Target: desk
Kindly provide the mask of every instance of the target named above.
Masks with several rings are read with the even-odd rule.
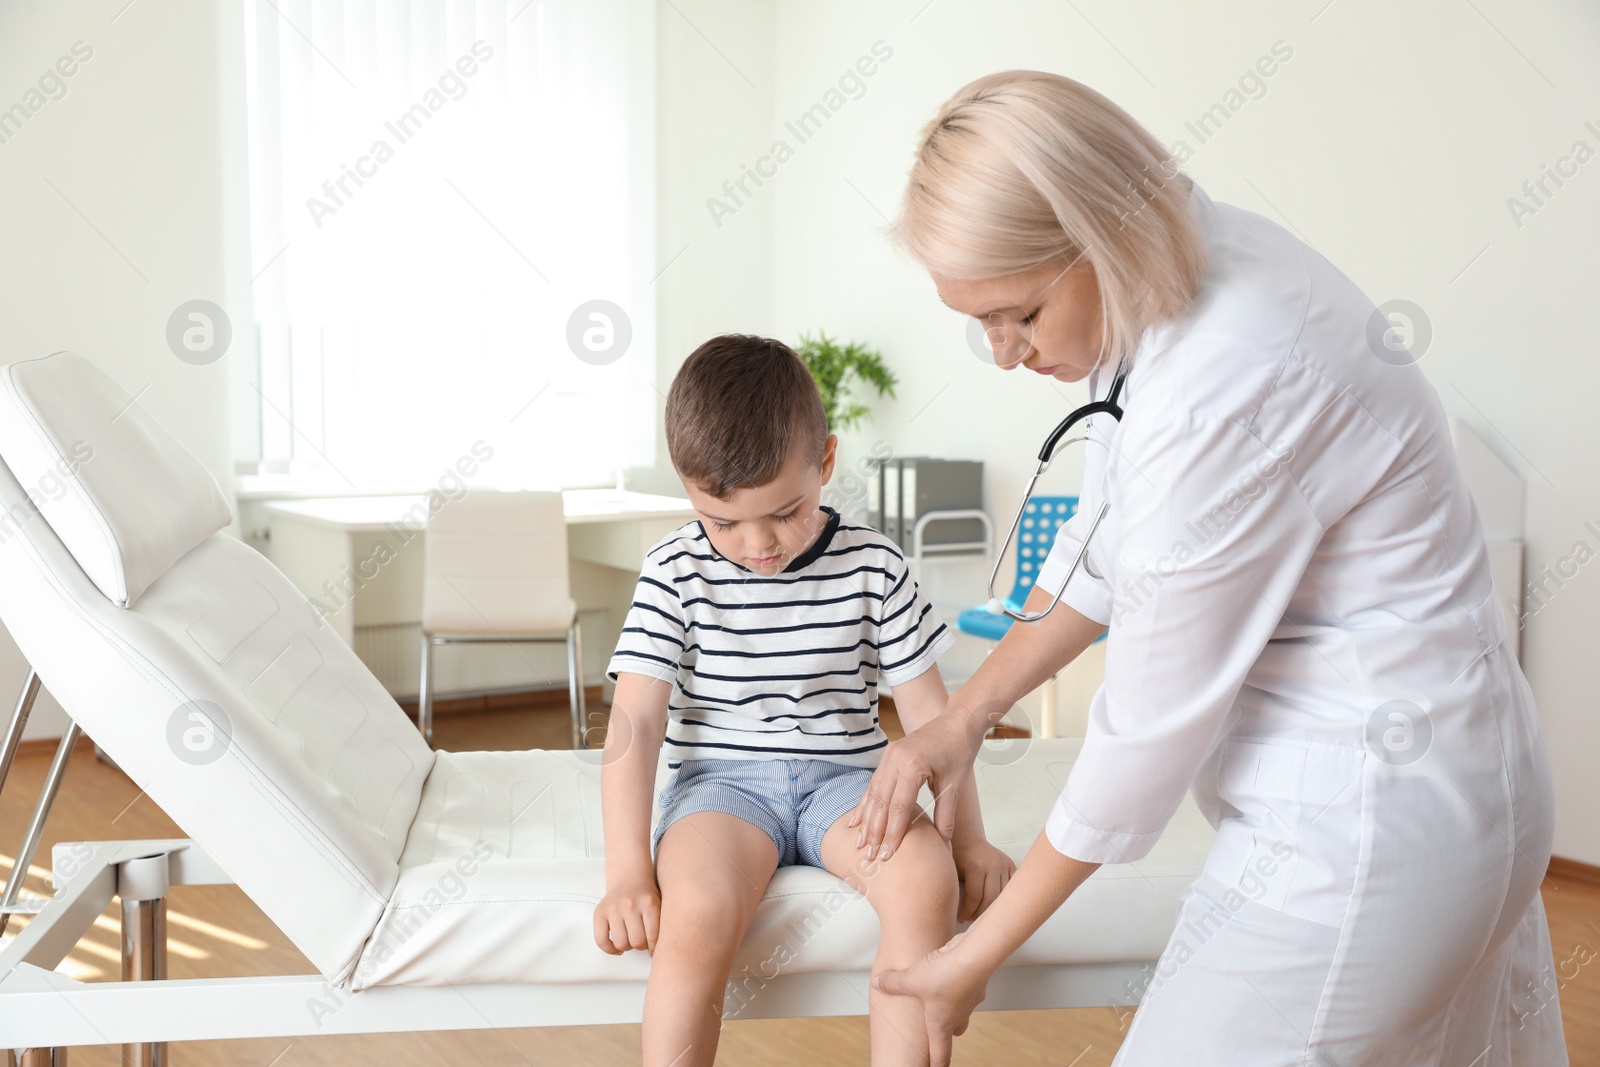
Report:
[[[269,532],[266,554],[398,698],[416,693],[427,496],[407,495],[263,501]],[[563,490],[572,591],[584,619],[586,657],[585,676],[598,673],[614,649],[646,550],[670,532],[695,517],[687,499],[612,489]],[[465,646],[439,657],[439,695],[554,683],[566,677],[559,650],[545,664],[546,651],[537,646]]]

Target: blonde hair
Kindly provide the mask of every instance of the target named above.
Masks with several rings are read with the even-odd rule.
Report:
[[[1025,272],[1062,260],[1087,260],[1099,286],[1106,344],[1101,356],[1111,363],[1132,355],[1145,329],[1181,316],[1193,302],[1207,260],[1204,238],[1189,206],[1192,183],[1153,135],[1108,98],[1069,77],[1019,69],[977,78],[950,98],[921,132],[899,219],[892,228],[901,245],[931,273],[955,280],[978,281]]]

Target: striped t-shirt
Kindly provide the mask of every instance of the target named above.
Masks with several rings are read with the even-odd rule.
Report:
[[[823,759],[852,766],[875,767],[888,740],[878,721],[877,692],[880,679],[892,686],[920,676],[955,640],[921,592],[896,546],[875,529],[843,522],[836,510],[823,506],[829,517],[815,543],[779,573],[764,577],[718,554],[697,519],[685,524],[649,550],[608,674],[613,681],[621,671],[673,682],[665,740],[671,769],[686,759]]]

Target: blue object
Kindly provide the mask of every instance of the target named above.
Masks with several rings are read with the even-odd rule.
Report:
[[[1054,543],[1059,528],[1076,512],[1079,500],[1078,496],[1041,496],[1031,498],[1024,507],[1017,539],[1016,572],[1012,590],[1004,599],[1005,606],[1020,612],[1032,588],[1038,572]],[[987,605],[978,605],[961,612],[957,620],[958,631],[998,643],[1015,621],[1007,614],[989,612]]]
[[[1060,590],[1052,590],[1048,602],[1039,611],[1022,611],[996,595],[994,585],[998,572],[998,563],[1014,542],[1034,499],[1034,490],[1040,477],[1048,469],[1063,438],[1082,423],[1081,435],[1067,442],[1087,442],[1091,436],[1087,421],[1097,414],[1110,415],[1119,425],[1126,411],[1119,401],[1127,372],[1127,361],[1125,357],[1119,363],[1105,400],[1094,400],[1073,410],[1051,431],[1038,455],[1038,464],[1022,493],[1023,500],[997,553],[997,561],[986,583],[987,607],[997,614],[1002,613],[1019,621],[1036,622],[1048,614],[1060,600]],[[1061,584],[1064,589],[1085,559],[1084,553],[1106,513],[1108,502],[1103,502],[1081,537],[1081,547]]]

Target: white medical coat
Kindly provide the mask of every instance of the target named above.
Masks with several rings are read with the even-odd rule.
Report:
[[[1195,306],[1180,320],[1146,331],[1125,381],[1123,420],[1095,416],[1078,514],[1062,528],[1037,582],[1057,589],[1101,500],[1110,507],[1087,552],[1096,578],[1079,567],[1063,602],[1109,627],[1105,683],[1092,702],[1083,750],[1045,828],[1056,850],[1085,861],[1117,864],[1145,856],[1190,787],[1218,834],[1201,879],[1184,894],[1172,942],[1139,991],[1144,997],[1117,1064],[1539,1065],[1565,1063],[1551,952],[1538,890],[1551,849],[1552,791],[1531,693],[1506,641],[1479,518],[1459,470],[1441,403],[1420,370],[1388,349],[1373,303],[1325,258],[1268,218],[1211,199],[1196,184],[1192,200],[1211,257]],[[1110,374],[1095,374],[1090,392],[1103,397]]]

